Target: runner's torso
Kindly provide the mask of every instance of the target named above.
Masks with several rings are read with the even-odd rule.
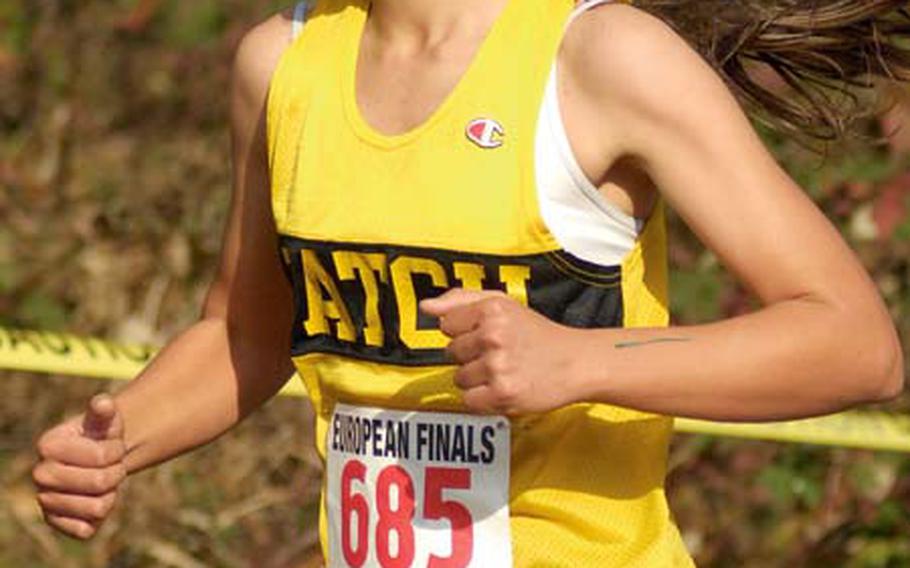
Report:
[[[284,261],[297,299],[292,351],[316,411],[317,446],[328,467],[321,518],[322,541],[330,565],[384,564],[401,556],[447,558],[466,542],[446,539],[404,551],[402,528],[390,527],[401,503],[380,505],[363,479],[399,495],[409,487],[416,504],[411,524],[455,532],[457,515],[436,521],[425,507],[433,483],[443,483],[439,499],[465,500],[474,527],[472,565],[484,566],[484,551],[507,547],[516,566],[672,566],[691,564],[667,510],[663,486],[671,419],[605,405],[580,403],[551,413],[506,421],[507,445],[495,434],[500,424],[456,416],[463,411],[443,350],[447,341],[431,319],[418,312],[417,302],[453,287],[498,289],[559,323],[579,327],[659,326],[667,324],[665,237],[660,205],[643,227],[630,223],[601,200],[573,163],[554,108],[552,65],[572,4],[571,0],[509,1],[455,89],[424,123],[400,136],[382,136],[362,118],[355,99],[354,73],[368,3],[358,0],[319,0],[309,11],[306,25],[282,58],[272,82],[268,112],[268,137],[274,214]],[[470,492],[502,489],[507,532],[482,521],[497,514],[471,508]],[[361,513],[370,516],[366,537],[359,536]],[[426,438],[431,430],[453,438]]]

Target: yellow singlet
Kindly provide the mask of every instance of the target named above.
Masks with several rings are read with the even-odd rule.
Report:
[[[562,249],[541,218],[535,189],[534,134],[545,83],[573,3],[569,0],[509,0],[457,87],[425,123],[400,136],[378,134],[362,117],[355,100],[354,81],[357,50],[367,15],[368,0],[317,0],[301,33],[284,54],[272,80],[268,109],[268,135],[273,209],[283,260],[295,292],[296,311],[291,350],[316,412],[316,443],[323,460],[340,439],[331,430],[337,405],[438,413],[464,413],[443,349],[447,341],[432,319],[418,312],[417,302],[455,287],[500,290],[557,322],[579,327],[661,326],[668,325],[665,233],[662,205],[657,207],[622,264],[606,267],[579,259]],[[693,565],[668,510],[663,489],[672,419],[602,404],[577,404],[558,411],[511,420],[506,541],[516,567],[656,567]],[[385,525],[373,532],[345,536],[350,558],[332,557],[328,539],[329,500],[323,498],[319,530],[329,566],[358,565],[375,537],[388,549],[378,565],[400,565],[404,533]],[[355,531],[360,515],[375,515],[348,497],[344,531]],[[337,479],[325,479],[323,489],[359,495],[375,489],[355,484],[336,489]],[[414,520],[423,515],[418,492]],[[472,566],[489,566],[475,554]],[[450,490],[443,496],[457,501],[458,491]]]

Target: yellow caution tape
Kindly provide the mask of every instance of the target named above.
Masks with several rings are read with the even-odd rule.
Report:
[[[147,345],[130,345],[56,332],[0,328],[0,369],[5,369],[54,374],[62,374],[121,380],[128,380],[136,376],[153,357],[157,349]],[[817,418],[774,423],[725,423],[680,418],[675,421],[676,430],[683,432],[754,439],[892,451],[910,452],[910,416],[867,411],[863,412],[851,411]],[[294,396],[306,396],[302,381],[295,377],[286,384],[280,394]]]
[[[119,380],[131,380],[142,370],[157,352],[157,348],[149,345],[127,344],[57,332],[15,329],[0,327],[0,369],[4,369],[53,374],[60,374]],[[297,396],[307,396],[302,380],[291,379],[282,390],[281,394]]]
[[[910,452],[910,416],[870,411],[850,411],[816,418],[780,422],[758,423],[740,423],[714,422],[679,418],[675,420],[676,431],[721,436],[795,443],[802,443],[887,451]]]
[[[56,332],[0,328],[0,368],[54,374],[63,374],[115,379],[128,379],[136,375],[151,359],[156,350],[150,346],[128,345]]]

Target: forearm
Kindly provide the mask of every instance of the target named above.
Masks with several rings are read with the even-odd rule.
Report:
[[[145,370],[114,397],[119,413],[123,416],[128,468],[132,472],[170,458],[218,437],[275,394],[293,373],[289,345],[294,306],[291,288],[283,273],[272,211],[266,135],[266,101],[272,73],[290,38],[290,22],[286,15],[276,15],[248,32],[238,46],[233,65],[230,98],[233,190],[218,272],[209,289],[200,320],[168,343]]]
[[[849,406],[889,396],[900,381],[900,356],[895,357],[894,338],[887,324],[877,326],[848,317],[821,303],[792,299],[750,314],[708,325],[654,329],[597,330],[576,332],[575,371],[582,399],[601,401],[651,412],[708,419],[754,421],[794,418],[833,412]]]
[[[246,415],[276,393],[291,373],[290,365],[282,364],[281,358],[257,355],[254,345],[247,345],[239,338],[232,338],[225,321],[218,318],[207,318],[198,322],[173,339],[141,374],[116,395],[116,402],[124,417],[127,451],[126,464],[130,472],[164,461],[216,438],[236,424]]]

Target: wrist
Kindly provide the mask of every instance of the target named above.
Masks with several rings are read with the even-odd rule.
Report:
[[[563,379],[569,399],[568,403],[601,402],[602,381],[608,364],[605,359],[606,351],[603,347],[605,344],[600,337],[604,330],[598,330],[574,328],[567,328],[567,333]],[[595,348],[599,343],[601,348]]]

